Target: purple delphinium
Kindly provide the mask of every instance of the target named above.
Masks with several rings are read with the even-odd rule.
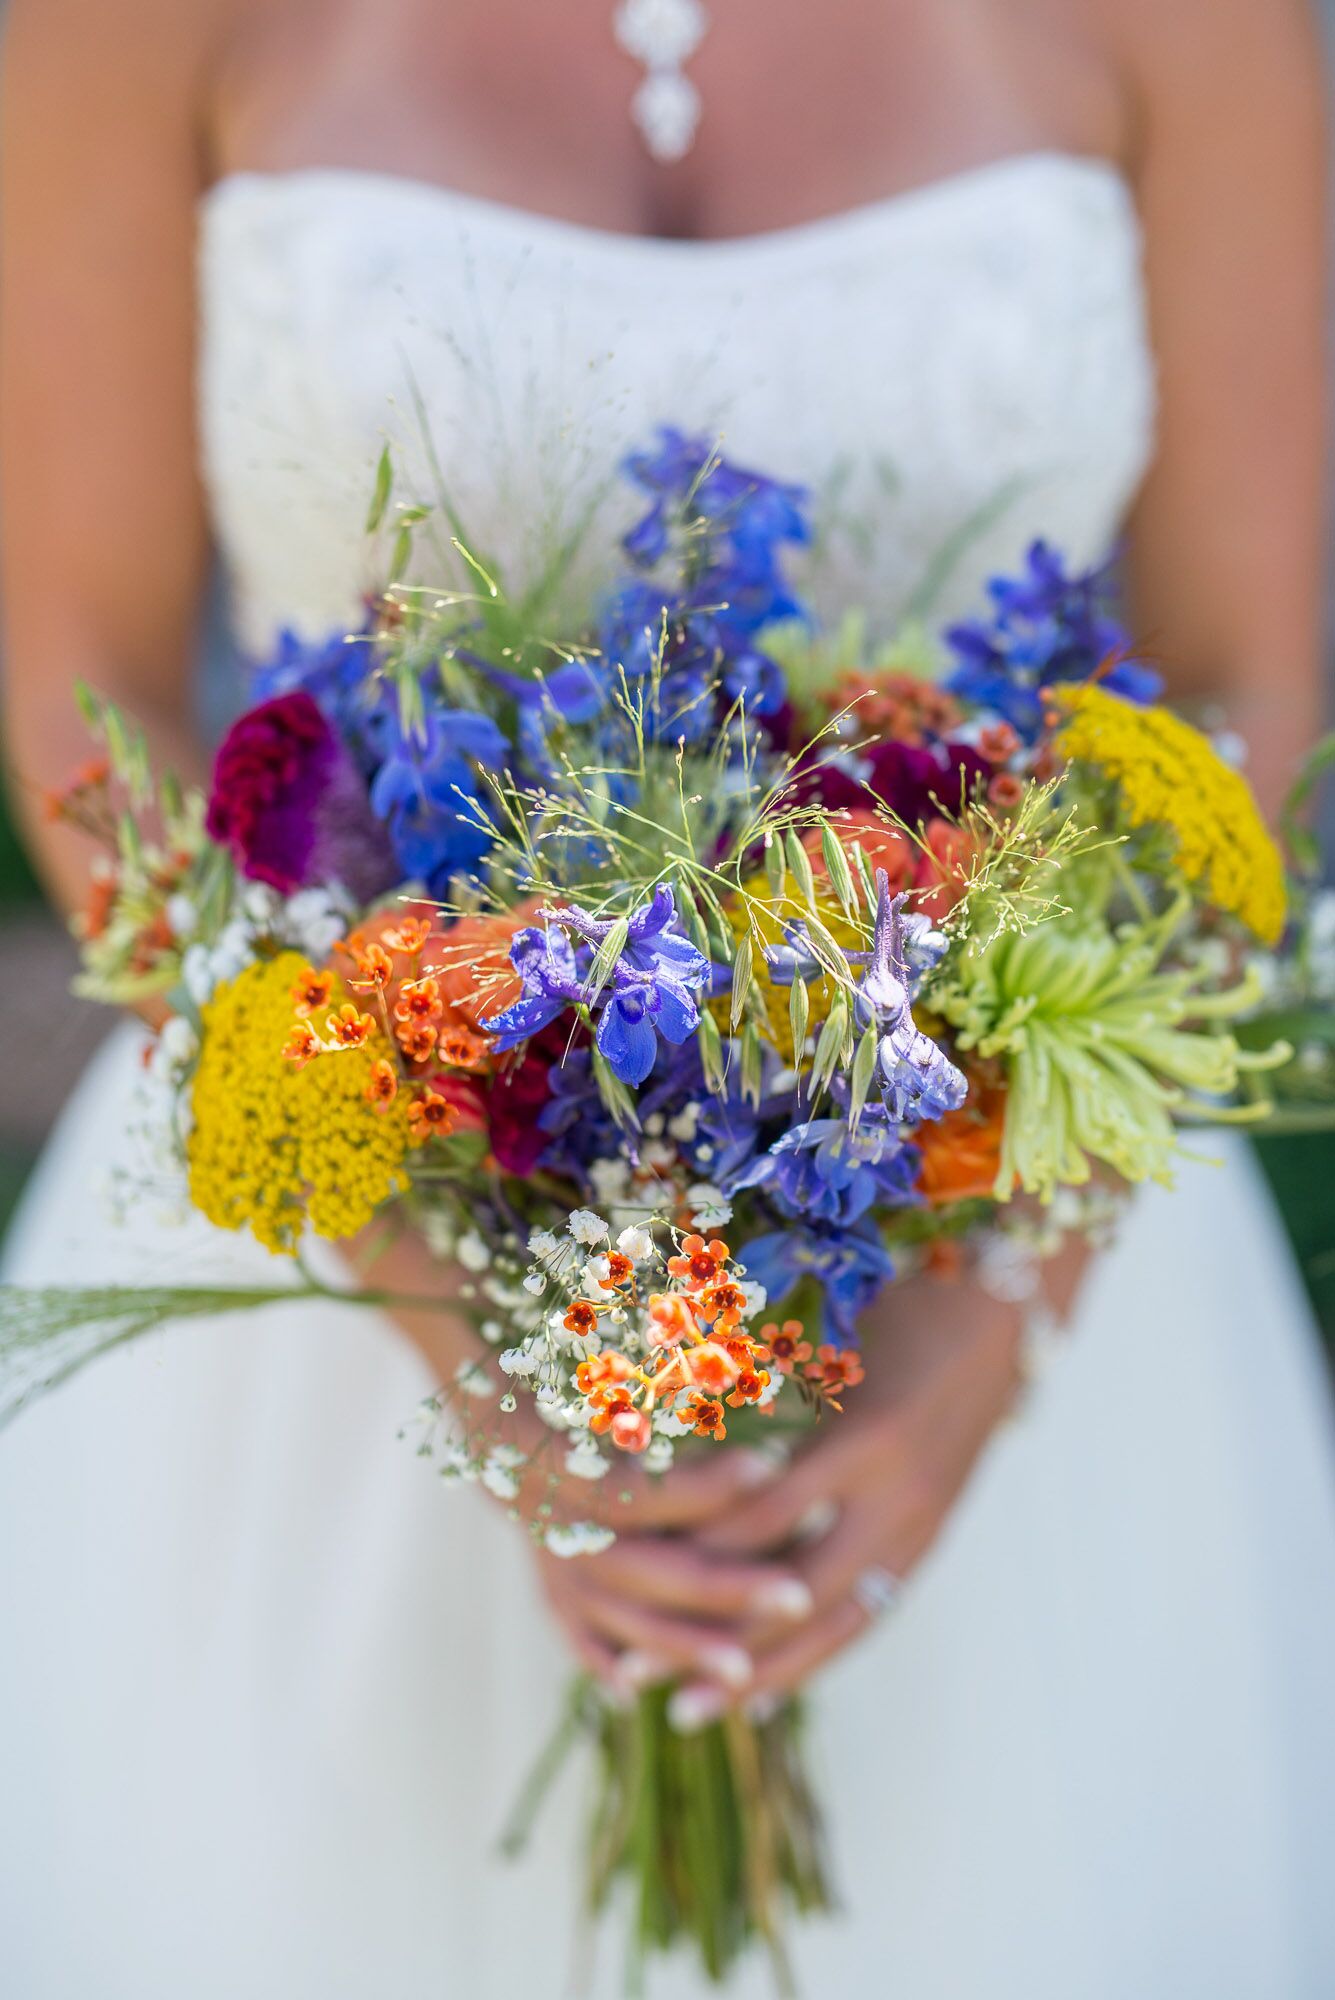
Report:
[[[1110,613],[1114,596],[1111,562],[1077,574],[1068,573],[1060,553],[1039,539],[1028,550],[1025,569],[1019,577],[994,577],[987,586],[994,605],[993,617],[956,624],[944,635],[958,662],[944,686],[961,699],[1006,719],[1026,742],[1034,742],[1043,727],[1042,688],[1056,683],[1087,680],[1102,668],[1101,685],[1132,702],[1147,704],[1160,698],[1163,680],[1154,670],[1129,657],[1131,642],[1127,629]]]
[[[872,946],[858,990],[856,1013],[861,1026],[874,1028],[877,1036],[877,1074],[885,1106],[895,1119],[915,1122],[937,1118],[960,1107],[967,1096],[967,1080],[936,1043],[915,1026],[911,1009],[912,972],[904,895],[891,896],[885,870],[876,871],[878,902]]]
[[[434,893],[443,889],[455,871],[473,866],[488,852],[492,838],[471,808],[480,796],[479,766],[496,769],[506,760],[507,742],[489,716],[472,711],[432,708],[420,730],[387,729],[381,762],[371,785],[371,803],[376,813],[386,822],[401,868],[408,876],[425,881]]]
[[[216,757],[206,819],[208,835],[231,852],[242,874],[288,895],[303,887],[338,881],[363,903],[390,889],[398,878],[395,857],[372,809],[364,781],[312,696],[302,689],[263,702],[240,717],[223,740]]]
[[[866,1217],[850,1226],[798,1221],[747,1242],[744,1253],[746,1278],[764,1286],[769,1304],[778,1308],[804,1278],[810,1277],[819,1286],[823,1339],[838,1348],[857,1345],[857,1320],[895,1273],[894,1263],[872,1218]]]
[[[845,1226],[858,1220],[873,1207],[913,1202],[920,1157],[882,1108],[869,1106],[855,1131],[842,1116],[805,1121],[782,1134],[769,1149],[727,1185],[729,1193],[747,1187],[760,1188],[781,1214]]]

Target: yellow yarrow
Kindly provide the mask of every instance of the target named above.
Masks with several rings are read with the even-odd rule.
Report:
[[[194,1127],[188,1145],[191,1198],[209,1219],[224,1229],[250,1228],[259,1241],[275,1252],[294,1252],[307,1219],[317,1235],[337,1239],[351,1237],[369,1221],[380,1205],[408,1185],[402,1166],[409,1147],[407,1108],[403,1095],[381,1112],[365,1096],[381,1037],[372,1037],[366,1046],[321,1055],[298,1071],[281,1053],[293,1020],[292,987],[307,963],[297,952],[253,965],[218,989],[203,1011],[202,1047],[193,1088]],[[334,1010],[351,996],[337,981],[329,1002]]]
[[[1283,863],[1244,778],[1217,755],[1206,737],[1162,706],[1138,707],[1093,685],[1075,689],[1049,690],[1054,702],[1068,717],[1055,739],[1058,750],[1069,759],[1089,764],[1117,783],[1124,812],[1134,828],[1165,826],[1176,838],[1176,862],[1186,880],[1215,908],[1237,915],[1262,942],[1274,944],[1283,928],[1286,905]]]
[[[766,877],[760,873],[743,883],[744,896],[725,904],[725,916],[739,944],[747,935],[768,947],[784,943],[784,925],[797,915],[794,906],[778,912],[772,906],[772,894]],[[767,1017],[762,1037],[790,1067],[795,1058],[790,1012],[790,988],[773,980],[762,951],[755,950],[752,982],[763,998]],[[842,913],[829,887],[818,883],[816,909],[822,923],[841,947],[852,950],[865,944],[865,940]],[[829,1013],[835,990],[834,981],[824,975],[809,983],[809,1033],[817,1032]],[[726,993],[707,1004],[722,1032],[728,1032],[732,1002]]]

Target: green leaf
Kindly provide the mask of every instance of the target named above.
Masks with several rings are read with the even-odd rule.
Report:
[[[856,1131],[875,1075],[878,1040],[876,1030],[873,1025],[865,1031],[858,1045],[851,1072],[849,1117],[852,1129]]]
[[[365,533],[374,534],[381,526],[392,490],[393,472],[390,450],[387,442],[383,447],[377,464],[373,493],[365,523]]]
[[[778,905],[783,900],[786,883],[786,868],[782,842],[771,833],[766,838],[764,850],[764,863],[766,878],[773,901]]]
[[[803,898],[808,908],[814,908],[815,900],[814,877],[810,860],[795,831],[790,830],[786,837],[786,853],[788,865],[798,883]]]
[[[407,571],[412,556],[413,542],[412,530],[410,526],[401,524],[396,534],[391,554],[387,581],[391,585],[400,581]]]
[[[726,1068],[719,1029],[712,1015],[707,1011],[702,1013],[697,1033],[705,1079],[711,1091],[718,1095],[724,1094],[726,1087]]]
[[[875,873],[860,842],[855,842],[853,848],[854,861],[861,882],[866,904],[874,912],[878,902],[878,893],[875,878]]]
[[[847,857],[831,823],[827,821],[823,826],[821,835],[822,853],[830,880],[841,906],[852,919],[859,915],[859,901],[853,876]]]
[[[748,1022],[741,1037],[741,1072],[743,1096],[758,1108],[761,1097],[763,1070],[763,1049],[758,1029],[754,1022]]]
[[[823,1091],[838,1065],[848,1026],[848,1007],[843,995],[838,993],[819,1035],[811,1073],[811,1091],[813,1100]]]
[[[794,1066],[799,1068],[806,1040],[809,1017],[809,994],[805,982],[795,975],[790,991],[789,1006],[789,1017],[794,1047]]]
[[[624,1130],[638,1130],[639,1123],[633,1094],[610,1069],[601,1053],[594,1047],[592,1059],[593,1072],[602,1101],[618,1125]]]
[[[615,921],[594,956],[585,989],[585,998],[590,1002],[596,998],[606,984],[627,943],[629,927],[628,919],[622,918]]]
[[[749,932],[740,941],[733,959],[730,1016],[731,1027],[735,1032],[742,1017],[753,982],[753,945]]]

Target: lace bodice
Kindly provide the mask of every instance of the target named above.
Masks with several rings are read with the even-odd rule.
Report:
[[[1095,557],[1111,539],[1148,460],[1154,407],[1136,215],[1125,182],[1107,164],[1042,153],[1007,161],[823,221],[739,240],[684,243],[624,236],[546,219],[393,176],[338,169],[227,177],[204,198],[201,214],[201,418],[206,476],[244,641],[262,648],[283,623],[313,637],[352,622],[385,557],[363,534],[376,457],[389,438],[407,491],[445,490],[467,545],[519,582],[531,578],[591,514],[596,528],[569,563],[571,591],[583,591],[628,511],[608,468],[661,421],[715,434],[731,457],[814,488],[819,533],[803,579],[819,610],[857,602],[884,628],[915,606],[953,613],[1040,531],[1078,557]]]

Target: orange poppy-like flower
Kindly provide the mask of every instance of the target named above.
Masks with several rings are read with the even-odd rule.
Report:
[[[619,1289],[633,1280],[635,1267],[632,1259],[618,1251],[612,1250],[605,1255],[608,1267],[607,1276],[599,1280],[600,1288],[608,1290]]]
[[[787,1320],[780,1326],[769,1322],[761,1328],[761,1338],[767,1345],[770,1357],[781,1373],[790,1376],[795,1368],[810,1360],[813,1352],[811,1344],[804,1338],[805,1330],[801,1322],[794,1320]]]
[[[1005,720],[983,727],[979,735],[977,747],[983,758],[994,766],[1007,764],[1019,746],[1020,739],[1012,725]]]
[[[353,1003],[344,1003],[339,1009],[329,1014],[326,1024],[328,1034],[343,1048],[353,1048],[362,1046],[376,1030],[376,1023],[372,1015],[361,1011]]]
[[[429,975],[417,980],[405,981],[400,985],[393,1009],[395,1020],[406,1023],[437,1020],[444,1011],[438,980]]]
[[[686,1297],[679,1293],[654,1293],[648,1298],[647,1309],[650,1322],[649,1337],[657,1346],[672,1346],[696,1333],[696,1324]]]
[[[965,1105],[934,1122],[924,1122],[913,1135],[921,1156],[918,1186],[928,1203],[935,1206],[992,1196],[1000,1169],[1008,1093],[1000,1085],[980,1085],[973,1078]]]
[[[448,1023],[438,1030],[436,1054],[439,1061],[453,1068],[475,1070],[485,1066],[490,1053],[491,1045],[489,1039],[477,1034],[467,1026]]]
[[[430,919],[408,916],[383,933],[383,943],[388,950],[409,956],[415,956],[423,950],[434,932]]]
[[[368,1078],[365,1095],[378,1111],[385,1112],[398,1094],[398,1075],[389,1060],[381,1059],[372,1064]]]
[[[291,989],[292,1000],[298,1017],[306,1018],[327,1005],[333,988],[333,976],[331,972],[305,966]]]
[[[640,1411],[622,1408],[616,1411],[612,1416],[609,1427],[613,1444],[621,1450],[633,1453],[643,1452],[651,1441],[652,1427],[650,1416]]]
[[[594,1303],[585,1299],[577,1298],[571,1302],[563,1318],[563,1326],[573,1334],[583,1337],[596,1331],[598,1320],[598,1309]]]
[[[430,969],[438,984],[446,1010],[475,1032],[486,1032],[487,1020],[503,1011],[521,994],[522,983],[508,956],[515,933],[532,922],[542,904],[538,899],[530,899],[503,913],[463,916],[435,940]]]
[[[729,1279],[723,1279],[708,1286],[694,1297],[694,1310],[702,1321],[712,1323],[716,1334],[737,1327],[746,1304],[746,1296],[738,1286]]]
[[[916,908],[936,921],[943,920],[962,898],[969,879],[971,867],[981,850],[981,843],[974,831],[940,817],[933,817],[923,828],[924,847],[919,850],[914,876]]]
[[[282,1053],[298,1069],[303,1068],[307,1062],[321,1052],[321,1044],[315,1030],[306,1022],[299,1021],[293,1025]]]
[[[406,1058],[412,1062],[427,1062],[437,1050],[437,1030],[430,1021],[413,1020],[396,1023],[396,1038]]]
[[[683,1352],[680,1358],[683,1372],[693,1388],[712,1396],[720,1395],[733,1386],[739,1373],[738,1366],[726,1349],[710,1340]]]
[[[638,1415],[631,1394],[622,1386],[609,1386],[595,1391],[589,1398],[592,1413],[589,1425],[590,1430],[597,1434],[602,1434],[610,1430],[615,1420],[622,1415]]]
[[[842,1411],[842,1405],[838,1398],[843,1392],[861,1383],[865,1378],[865,1370],[857,1351],[822,1345],[817,1351],[816,1359],[806,1366],[804,1374],[814,1386],[818,1396],[837,1410]]]
[[[455,1110],[446,1098],[429,1089],[410,1103],[408,1112],[410,1141],[418,1145],[433,1136],[446,1136],[453,1128],[455,1121]]]
[[[731,1407],[741,1407],[758,1401],[768,1386],[771,1379],[769,1372],[763,1369],[756,1370],[744,1369],[738,1376],[731,1392],[725,1400]]]
[[[828,697],[832,714],[851,706],[861,727],[868,732],[914,744],[949,733],[961,719],[962,711],[957,700],[929,679],[906,673],[889,672],[875,677],[854,673],[841,678]]]
[[[860,847],[872,869],[885,869],[892,893],[910,886],[918,853],[908,836],[868,807],[842,808],[831,816],[830,826],[841,847],[850,853],[855,845]],[[820,828],[812,828],[803,837],[802,842],[817,875],[827,874]]]
[[[695,1393],[679,1413],[682,1419],[689,1422],[695,1435],[712,1437],[719,1441],[726,1437],[725,1411],[721,1403],[705,1395]]]
[[[625,1383],[634,1373],[633,1365],[625,1355],[613,1348],[581,1361],[576,1370],[576,1382],[582,1394],[590,1396],[603,1389]]]
[[[729,1260],[731,1254],[728,1245],[721,1239],[712,1239],[707,1243],[698,1234],[689,1234],[683,1238],[680,1252],[667,1260],[667,1268],[670,1274],[683,1280],[687,1290],[695,1292],[714,1282]]]
[[[394,975],[393,959],[380,943],[372,942],[355,955],[354,974],[349,976],[348,984],[355,989],[366,988],[382,990],[388,986]]]

